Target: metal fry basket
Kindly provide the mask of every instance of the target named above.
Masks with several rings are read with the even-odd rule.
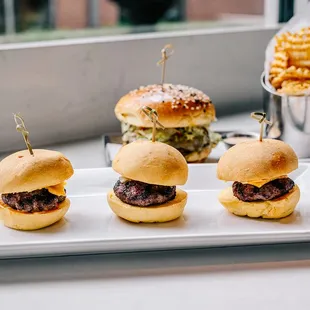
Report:
[[[310,158],[310,100],[309,96],[291,96],[279,94],[266,85],[265,80],[265,76],[264,72],[261,76],[261,83],[263,87],[264,94],[263,99],[263,108],[267,115],[267,119],[271,121],[272,125],[267,125],[265,131],[266,138],[279,139],[289,144],[295,151],[299,158]]]

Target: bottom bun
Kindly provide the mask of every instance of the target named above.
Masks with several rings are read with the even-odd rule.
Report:
[[[180,217],[183,213],[187,200],[187,193],[177,188],[176,193],[176,198],[164,204],[154,206],[144,207],[134,206],[127,204],[123,202],[115,195],[113,191],[109,191],[107,198],[109,204],[113,212],[118,216],[128,221],[138,223],[145,223],[166,222],[174,220]]]
[[[208,157],[212,150],[212,149],[211,145],[210,145],[206,147],[199,152],[196,151],[188,154],[184,156],[187,162],[191,163],[195,163],[204,162]]]
[[[70,199],[66,199],[61,203],[60,203],[57,209],[46,211],[30,213],[23,212],[13,209],[0,200],[0,219],[3,220],[5,226],[13,229],[26,231],[33,230],[37,230],[51,225],[57,222],[64,217],[68,210],[70,206]]]
[[[245,202],[240,200],[233,195],[232,187],[227,188],[220,193],[219,198],[220,203],[232,213],[239,216],[246,216],[256,218],[260,217],[268,219],[277,219],[285,217],[291,214],[294,210],[300,198],[300,192],[299,188],[296,184],[293,189],[288,193],[276,199],[268,201],[249,202]]]

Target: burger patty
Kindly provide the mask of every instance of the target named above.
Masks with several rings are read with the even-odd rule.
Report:
[[[123,202],[131,205],[145,207],[153,205],[162,204],[175,198],[176,194],[176,186],[167,186],[153,185],[141,182],[130,180],[131,181],[122,182],[118,180],[113,189],[116,196]]]
[[[276,179],[267,183],[260,188],[253,185],[247,184],[243,184],[239,182],[234,182],[232,187],[234,196],[241,200],[246,202],[259,201],[265,201],[275,199],[282,196],[290,191],[294,186],[294,181],[289,178],[279,178],[281,179]]]
[[[8,194],[2,194],[2,199],[4,203],[8,205],[12,208],[19,211],[30,212],[28,213],[46,211],[52,210],[58,207],[59,203],[63,202],[66,198],[66,196],[57,196],[51,193],[46,189],[40,189],[42,190],[37,190],[30,192],[24,192]]]

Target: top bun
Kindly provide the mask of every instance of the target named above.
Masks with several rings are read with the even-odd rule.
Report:
[[[14,153],[3,159],[0,163],[0,193],[7,194],[5,193],[28,192],[59,184],[70,178],[73,174],[73,169],[69,160],[62,154],[56,151],[37,149],[33,149],[34,156],[30,155],[29,151],[25,150]]]
[[[209,97],[197,89],[181,85],[163,84],[165,85],[151,85],[134,90],[122,97],[115,107],[115,116],[121,121],[139,127],[152,127],[153,125],[149,118],[140,110],[144,105],[156,110],[159,116],[159,121],[167,128],[187,127],[209,125],[215,118],[215,109]]]
[[[114,170],[126,178],[150,184],[169,186],[182,185],[187,182],[188,174],[188,167],[186,161],[180,152],[174,148],[164,143],[141,140],[136,141],[122,147],[114,159],[112,166]]]
[[[217,168],[217,175],[219,179],[227,181],[235,181],[247,183],[256,182],[260,182],[263,180],[271,180],[286,175],[298,168],[298,159],[293,149],[288,145],[280,140],[264,139],[262,142],[258,141],[251,141],[237,144],[228,150],[220,159]]]

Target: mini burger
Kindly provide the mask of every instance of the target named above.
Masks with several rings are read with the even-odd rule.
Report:
[[[113,190],[108,193],[107,200],[113,212],[120,217],[131,222],[140,223],[167,222],[179,218],[182,214],[187,201],[187,193],[180,189],[176,188],[176,185],[182,185],[187,182],[188,174],[188,167],[184,158],[180,152],[174,148],[164,143],[139,140],[122,147],[114,159],[112,166],[115,171],[121,175],[121,176],[114,186]]]
[[[33,156],[26,150],[17,152],[3,159],[0,163],[0,190],[1,194],[0,207],[0,217],[3,221],[5,226],[19,230],[34,230],[43,228],[55,223],[65,216],[70,206],[70,201],[66,196],[65,181],[73,175],[73,169],[69,160],[62,154],[55,151],[39,149],[33,149]]]
[[[215,120],[215,109],[209,97],[197,89],[181,85],[163,84],[165,85],[151,85],[132,91],[120,99],[115,108],[116,117],[121,121],[123,143],[126,144],[141,139],[151,140],[153,122],[140,110],[145,105],[157,111],[160,116],[161,122],[165,129],[158,128],[156,136],[156,141],[162,142],[171,145],[181,152],[188,162],[200,162],[205,160],[211,152],[212,148],[216,146],[221,138],[221,136],[212,132],[209,128],[210,124]]]
[[[298,186],[287,175],[298,168],[298,159],[294,151],[290,146],[279,140],[266,139],[262,141],[252,141],[237,144],[226,152],[220,159],[217,168],[217,175],[219,179],[226,181],[233,181],[232,185],[220,193],[219,198],[220,203],[232,213],[236,215],[256,218],[260,217],[270,219],[277,219],[285,217],[291,214],[294,210],[300,198],[300,191]]]

